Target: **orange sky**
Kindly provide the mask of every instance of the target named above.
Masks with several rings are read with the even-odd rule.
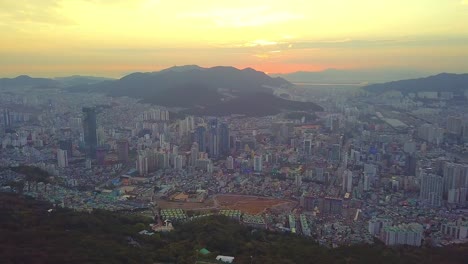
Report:
[[[0,76],[14,76],[22,74],[51,77],[79,74],[119,77],[135,71],[155,71],[176,65],[196,64],[205,67],[221,65],[243,68],[249,67],[271,73],[281,73],[297,71],[316,71],[329,68],[344,69],[401,68],[432,72],[468,72],[468,0],[291,0],[287,1],[243,0],[230,1],[192,0],[0,0]]]

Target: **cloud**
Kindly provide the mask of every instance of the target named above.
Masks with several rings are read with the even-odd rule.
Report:
[[[279,43],[279,42],[264,40],[254,40],[256,41],[252,41],[244,44],[239,45],[242,47],[252,47],[267,46],[278,45]]]
[[[208,11],[184,13],[178,16],[180,19],[202,19],[210,21],[212,23],[217,27],[224,28],[231,28],[254,27],[280,23],[303,18],[304,16],[287,11],[275,10],[267,6],[257,6],[255,7],[229,8],[218,8]]]
[[[44,0],[38,1],[18,0],[13,1],[5,1],[0,4],[0,18],[4,24],[27,23],[52,24],[59,25],[67,25],[74,24],[74,21],[62,15],[60,11],[61,5],[61,1],[57,0]]]

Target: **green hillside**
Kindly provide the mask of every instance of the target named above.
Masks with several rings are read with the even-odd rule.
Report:
[[[194,263],[198,260],[213,261],[218,254],[235,256],[235,263],[407,263],[464,263],[468,256],[468,245],[431,249],[405,248],[389,248],[379,245],[370,246],[366,245],[334,249],[329,249],[319,246],[311,240],[296,236],[253,230],[220,216],[214,216],[175,226],[175,231],[165,234],[156,234],[152,236],[139,235],[138,232],[147,228],[152,219],[139,216],[105,211],[95,211],[91,213],[76,212],[66,209],[55,209],[48,213],[51,205],[13,194],[0,193],[0,253],[2,257],[2,263]],[[203,257],[198,251],[206,247],[211,253]]]

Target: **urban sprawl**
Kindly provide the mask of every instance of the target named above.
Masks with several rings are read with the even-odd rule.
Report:
[[[310,89],[299,87],[288,91],[292,99],[313,101],[324,108],[323,112],[287,112],[272,116],[254,117],[235,115],[219,117],[180,115],[179,110],[140,103],[135,99],[125,97],[113,98],[95,94],[67,93],[57,90],[47,91],[15,88],[4,92],[0,98],[1,123],[0,142],[0,189],[5,192],[19,192],[35,198],[50,201],[54,206],[86,211],[101,209],[142,214],[154,217],[155,221],[144,234],[172,230],[172,223],[215,214],[225,215],[249,226],[283,232],[290,232],[310,237],[329,247],[359,243],[373,243],[377,238],[387,245],[439,246],[466,242],[468,233],[467,208],[468,180],[468,115],[468,104],[452,107],[453,93],[427,91],[405,94],[390,91],[375,97],[358,88],[340,89]],[[35,180],[12,169],[19,166],[39,167],[51,176],[46,180]]]

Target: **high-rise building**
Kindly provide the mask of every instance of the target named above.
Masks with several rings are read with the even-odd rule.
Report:
[[[208,153],[210,157],[210,158],[217,157],[219,156],[219,152],[220,148],[219,145],[220,141],[219,134],[218,120],[216,119],[212,119],[209,121],[208,142]]]
[[[242,143],[240,139],[236,138],[234,141],[234,147],[235,151],[240,152],[238,151],[242,151]]]
[[[443,191],[444,195],[448,195],[449,190],[453,189],[468,188],[468,164],[446,163],[445,162],[443,170]]]
[[[298,172],[295,176],[295,183],[296,187],[300,187],[302,184],[302,175],[299,173]]]
[[[98,127],[96,132],[97,136],[97,140],[98,146],[103,146],[105,143],[107,139],[106,134],[104,128],[100,127]]]
[[[9,109],[5,108],[4,110],[3,108],[3,121],[5,128],[9,128],[11,125],[11,117]]]
[[[176,145],[174,145],[172,149],[172,154],[174,155],[178,155],[179,153],[179,147]]]
[[[464,125],[463,123],[462,135],[463,141],[466,143],[468,143],[468,121],[465,120]]]
[[[219,141],[220,154],[224,155],[228,155],[230,150],[230,134],[229,127],[227,123],[221,123],[219,126]]]
[[[129,157],[129,144],[127,140],[123,139],[117,141],[117,146],[118,160],[122,162],[127,162]]]
[[[369,233],[374,236],[377,236],[381,234],[381,232],[385,227],[390,226],[391,226],[392,222],[390,219],[378,218],[371,218],[373,219],[369,220],[368,227]]]
[[[192,132],[195,128],[195,121],[193,116],[189,116],[182,120],[179,120],[179,135],[182,136],[189,134],[189,132]]]
[[[76,129],[82,127],[82,118],[80,117],[74,117],[70,118],[70,124],[72,128]]]
[[[206,152],[206,128],[203,126],[198,126],[195,133],[195,140],[193,141],[197,142],[199,148],[199,152]]]
[[[430,143],[434,143],[437,144],[441,143],[443,137],[443,133],[444,133],[443,129],[433,125],[429,124],[422,124],[418,129],[418,136],[422,139]]]
[[[352,191],[353,181],[352,183],[353,177],[353,172],[349,170],[345,170],[343,173],[342,177],[343,179],[342,184],[342,188],[344,192],[346,192],[351,193]]]
[[[311,149],[312,144],[312,140],[310,139],[305,139],[304,142],[304,154],[307,155],[311,155],[312,153],[312,147]]]
[[[468,193],[467,195],[468,187],[468,164],[445,163],[443,169],[443,192],[444,196],[447,196],[447,202],[453,204],[457,204],[463,206],[467,204],[468,198]]]
[[[255,156],[254,159],[254,171],[257,172],[262,172],[263,168],[262,160],[262,156]]]
[[[96,112],[95,108],[84,107],[83,110],[84,118],[83,116],[83,121],[84,141],[85,145],[86,153],[88,157],[95,158],[96,154],[97,142],[97,131]]]
[[[338,215],[342,213],[343,204],[343,200],[338,198],[330,197],[319,198],[318,206],[321,214],[327,215],[332,214],[338,214]]]
[[[324,168],[322,167],[316,167],[315,170],[315,175],[317,180],[321,182],[325,182],[324,175]]]
[[[442,177],[431,173],[421,172],[420,179],[421,184],[420,185],[420,199],[425,202],[429,205],[434,206],[441,206],[442,202],[443,181]]]
[[[58,167],[63,168],[68,167],[68,161],[67,152],[66,150],[58,149],[57,152],[57,157]]]
[[[234,168],[234,160],[232,156],[228,156],[226,160],[226,168],[230,170],[233,170]]]
[[[148,172],[152,172],[156,170],[157,170],[158,166],[158,161],[157,152],[153,149],[147,149],[145,154],[148,160]]]
[[[467,204],[468,188],[458,188],[454,189],[449,189],[447,198],[447,202],[451,204],[456,204],[461,206],[465,206]]]
[[[415,223],[411,223],[409,224],[401,224],[397,226],[388,226],[384,227],[381,235],[381,239],[385,244],[389,246],[398,245],[402,245],[421,246],[421,241],[423,237],[423,228],[421,224]]]
[[[191,131],[195,129],[195,118],[192,116],[190,116],[186,118],[187,122],[187,126],[189,131]]]
[[[105,148],[99,147],[97,148],[96,149],[96,156],[97,164],[102,165],[100,166],[104,165],[107,151],[106,150]]]
[[[139,173],[141,176],[149,174],[148,173],[148,160],[146,156],[142,154],[139,154],[136,163],[136,168]]]
[[[212,174],[214,170],[213,164],[211,160],[208,160],[207,167],[206,166],[207,173]]]
[[[460,219],[454,222],[442,223],[441,230],[443,235],[451,237],[457,239],[463,240],[468,238],[468,221],[464,221]]]
[[[199,147],[197,142],[194,142],[192,145],[190,153],[190,157],[189,164],[194,167],[198,158],[199,154]]]
[[[161,111],[162,120],[167,121],[171,120],[170,119],[169,112],[170,111],[165,110]]]
[[[317,207],[318,209],[319,203],[319,199],[305,192],[305,193],[302,194],[300,198],[300,206],[302,206],[304,210],[308,211],[312,211]]]
[[[416,173],[417,161],[418,161],[416,156],[414,155],[407,155],[405,163],[405,170],[407,175],[416,175]]]
[[[162,169],[169,168],[169,155],[167,153],[163,152],[159,152],[157,153],[156,154],[157,164],[157,168]]]
[[[72,140],[70,139],[62,139],[64,140],[59,140],[59,148],[62,150],[66,150],[68,158],[71,158],[73,153],[72,152],[73,147]]]
[[[182,170],[185,166],[185,158],[186,160],[185,156],[181,155],[178,155],[174,156],[174,161],[173,163],[174,169],[178,170]]]
[[[365,191],[369,191],[371,188],[370,180],[370,176],[368,174],[364,174],[363,177],[363,190]]]
[[[330,159],[331,161],[336,163],[340,161],[341,157],[340,156],[341,148],[339,144],[333,144],[331,148],[330,157]]]
[[[462,133],[463,126],[462,128],[463,123],[462,119],[460,117],[450,116],[447,119],[447,132],[450,134],[458,136]]]
[[[91,159],[86,159],[85,162],[85,168],[87,169],[91,169],[92,167],[92,163]]]

